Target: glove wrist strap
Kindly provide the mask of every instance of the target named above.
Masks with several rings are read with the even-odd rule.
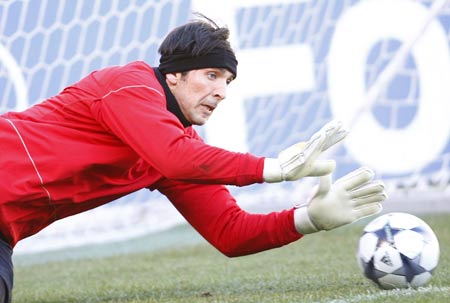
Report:
[[[279,182],[283,181],[282,172],[278,159],[270,158],[266,158],[264,159],[263,180],[266,182],[270,183]]]
[[[307,234],[318,232],[319,230],[316,226],[312,221],[308,213],[308,207],[305,205],[295,209],[294,212],[294,222],[296,229],[299,233],[304,235]]]

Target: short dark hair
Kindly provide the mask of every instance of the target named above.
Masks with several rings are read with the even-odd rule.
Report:
[[[191,21],[172,30],[163,41],[159,49],[161,55],[159,67],[160,72],[164,74],[175,72],[181,72],[204,68],[225,68],[231,72],[236,78],[237,74],[237,60],[234,52],[228,40],[229,34],[228,28],[224,27],[220,27],[212,20],[200,14],[202,18],[197,20]]]
[[[230,51],[234,53],[228,40],[230,32],[226,26],[222,27],[218,26],[213,20],[199,13],[194,14],[199,16],[199,19],[192,20],[185,24],[174,28],[166,37],[161,44],[158,50],[161,55],[168,56],[178,53],[189,53],[192,57],[203,56],[215,50],[221,50]]]

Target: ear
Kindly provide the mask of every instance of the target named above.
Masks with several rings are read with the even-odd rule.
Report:
[[[178,80],[177,73],[170,73],[166,74],[166,80],[170,87],[172,84],[172,86],[177,84]]]

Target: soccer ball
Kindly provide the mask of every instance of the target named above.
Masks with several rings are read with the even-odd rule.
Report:
[[[374,282],[382,289],[407,288],[411,287],[414,288],[425,285],[431,277],[438,263],[439,255],[439,244],[437,238],[431,228],[422,220],[415,216],[405,213],[388,213],[377,218],[367,224],[359,240],[357,252],[357,257],[358,263],[363,272],[366,277]]]

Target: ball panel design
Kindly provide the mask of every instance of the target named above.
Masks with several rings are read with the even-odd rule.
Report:
[[[369,279],[377,283],[378,279],[386,275],[386,273],[379,270],[375,268],[373,262],[371,261],[367,263],[361,262],[361,265],[365,276]]]
[[[403,264],[402,265],[402,260],[400,255],[398,251],[393,247],[386,243],[382,243],[375,252],[373,258],[374,268],[381,271],[385,273],[392,273],[401,268]]]
[[[393,274],[388,274],[378,279],[378,285],[383,289],[391,289],[398,288],[400,284],[401,285],[407,285],[406,277]]]
[[[424,225],[416,227],[412,229],[411,230],[418,233],[422,235],[424,239],[424,242],[438,245],[438,240],[432,229],[425,223],[424,224]]]
[[[420,257],[418,257],[415,259],[410,259],[407,257],[401,254],[402,263],[402,267],[395,271],[394,274],[400,275],[406,277],[407,282],[411,282],[415,275],[420,274],[426,271],[424,268],[419,265],[419,261]]]
[[[423,225],[424,223],[423,221],[415,216],[405,213],[390,213],[389,216],[389,223],[392,228],[397,229],[412,229],[419,226]]]
[[[405,230],[396,234],[394,237],[395,246],[399,252],[411,259],[415,258],[420,254],[423,249],[425,244],[424,237],[420,234],[414,231],[410,230]]]
[[[435,269],[438,263],[439,255],[439,245],[438,240],[432,229],[422,220],[410,214],[398,213],[390,213],[379,217],[373,220],[366,225],[358,243],[357,257],[359,266],[366,277],[376,283],[380,288],[385,289],[416,287],[422,286],[430,280]]]
[[[411,287],[419,287],[426,284],[431,278],[433,274],[427,271],[415,276],[414,277],[411,281],[410,284]]]
[[[369,262],[373,255],[376,249],[378,242],[378,238],[375,234],[371,233],[366,233],[360,238],[359,243],[359,257],[362,258],[363,262]]]
[[[422,256],[423,256],[420,260],[419,264],[428,271],[433,271],[436,267],[438,263],[439,257],[439,247],[435,245],[432,245],[427,243],[424,247],[422,251]]]
[[[382,229],[388,222],[389,218],[385,216],[381,216],[377,218],[368,223],[364,229],[364,232],[374,232],[374,231]]]

